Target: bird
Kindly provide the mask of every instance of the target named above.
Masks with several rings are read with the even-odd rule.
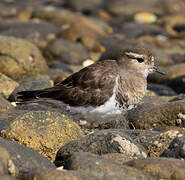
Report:
[[[157,72],[161,74],[166,74],[162,71],[154,64],[154,57],[149,49],[141,48],[128,48],[120,53],[119,57],[114,60],[110,59],[106,60],[98,61],[84,68],[79,71],[74,73],[60,83],[59,83],[52,87],[44,89],[31,91],[23,91],[17,93],[17,98],[19,102],[31,101],[30,100],[47,98],[61,101],[66,104],[70,107],[82,111],[87,110],[85,111],[91,112],[109,114],[119,114],[125,111],[127,111],[135,107],[140,103],[146,92],[147,88],[147,75],[153,72]]]

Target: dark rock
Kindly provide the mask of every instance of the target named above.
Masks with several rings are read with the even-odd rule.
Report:
[[[179,77],[175,78],[168,82],[168,85],[174,89],[177,93],[184,93],[185,95],[185,72],[184,75],[183,75]]]
[[[92,180],[96,180],[100,179],[92,175],[90,175],[76,171],[70,170],[53,170],[51,171],[47,171],[37,174],[34,178],[34,180],[70,180],[68,179],[73,180],[84,180],[88,179]]]
[[[44,171],[55,169],[55,168],[54,164],[50,162],[50,161],[39,154],[35,151],[29,148],[27,148],[18,144],[15,142],[0,138],[0,146],[8,151],[9,155],[9,159],[7,162],[11,160],[15,165],[18,170],[19,171],[14,172],[16,176],[22,179],[32,180],[34,173]],[[9,170],[13,170],[14,169],[13,167]],[[6,157],[5,155],[4,158]]]
[[[145,173],[129,167],[128,166],[120,165],[119,165],[101,157],[97,155],[85,152],[76,152],[69,156],[65,161],[64,168],[72,170],[76,170],[80,172],[90,174],[97,177],[103,179],[101,180],[110,179],[126,179],[150,179],[152,178]]]
[[[183,180],[185,176],[185,165],[184,161],[179,160],[171,158],[146,158],[148,159],[143,159],[133,160],[129,162],[125,163],[125,165],[128,165],[144,171],[150,174],[156,179],[166,179]]]
[[[12,23],[4,23],[0,25],[0,35],[11,36],[12,36],[25,39],[34,43],[41,46],[41,47],[49,41],[50,39],[55,37],[60,32],[60,28],[53,24],[45,22],[32,23],[32,22],[14,22]]]
[[[112,36],[102,39],[100,42],[105,48],[106,50],[102,55],[100,58],[100,60],[111,59],[117,59],[119,57],[120,53],[124,49],[128,48],[129,44],[129,41],[124,38],[124,36],[113,34]]]
[[[173,63],[185,63],[185,54],[180,54],[174,53],[176,54],[170,54],[170,58],[175,62]]]
[[[18,110],[10,112],[7,116],[7,120],[9,123],[9,125],[4,127],[4,130],[1,131],[2,136],[8,139],[15,140],[19,143],[32,148],[40,152],[43,156],[47,157],[52,160],[54,160],[56,153],[61,145],[73,140],[80,138],[83,134],[83,133],[78,125],[70,120],[67,116],[61,113],[55,111],[45,110]]]
[[[91,113],[93,114],[88,113],[86,114],[79,115],[79,117],[74,117],[77,115],[73,114],[71,115],[75,118],[72,119],[76,119],[76,120],[82,128],[83,127],[90,129],[125,129],[129,128],[127,120],[123,115],[124,114],[106,115],[97,114]]]
[[[16,93],[23,91],[30,90],[36,90],[41,89],[48,88],[53,86],[53,84],[48,75],[35,75],[33,76],[29,76],[31,77],[24,78],[21,80],[20,81],[20,85],[16,88],[14,90],[10,96],[9,95],[9,100],[14,102],[16,101],[16,97],[17,97]]]
[[[53,84],[57,84],[61,82],[69,76],[72,75],[70,73],[66,72],[62,71],[64,70],[58,69],[49,69],[49,74],[48,74],[53,82],[55,83]]]
[[[88,15],[94,10],[100,6],[102,3],[103,5],[103,0],[93,0],[95,1],[87,0],[89,1],[85,0],[77,0],[79,1],[73,0],[65,0],[65,5],[73,10],[78,11],[80,11],[86,15]]]
[[[184,136],[182,137],[178,137],[174,139],[173,140],[170,145],[169,148],[164,151],[161,155],[161,157],[170,157],[182,159],[185,159],[185,138]],[[185,120],[185,117],[184,118]]]
[[[160,68],[164,70],[162,71],[165,71],[166,75],[164,76],[162,76],[157,73],[150,74],[148,78],[148,81],[154,83],[160,83],[158,84],[164,83],[162,84],[166,83],[166,84],[170,82],[172,80],[176,78],[178,78],[185,75],[185,70],[184,72],[185,67],[185,63],[179,63],[181,64],[177,64],[167,67]]]
[[[52,69],[60,69],[65,72],[72,73],[73,73],[73,71],[70,67],[63,63],[59,61],[54,61],[50,63],[49,62],[49,67]]]
[[[0,73],[0,93],[2,93],[6,99],[7,98],[8,98],[10,94],[14,91],[15,88],[19,86],[19,84],[15,81],[10,78],[9,78],[5,75]]]
[[[185,112],[185,103],[182,101],[178,101],[176,102],[172,102],[165,104],[164,104],[157,106],[152,106],[147,108],[143,108],[142,111],[140,108],[131,110],[128,114],[128,118],[129,124],[133,127],[137,129],[164,129],[168,127],[168,126],[172,126],[185,127],[185,121],[182,120],[180,124],[178,122],[178,116],[176,116],[180,113],[184,114]]]
[[[185,133],[183,130],[184,129],[176,128],[170,128],[156,135],[151,138],[151,140],[144,144],[147,145],[146,150],[147,148],[148,155],[151,157],[158,157],[162,155],[164,151],[166,151],[173,140],[175,138],[181,136],[183,136]]]
[[[147,9],[147,12],[155,13],[160,14],[162,13],[162,10],[158,3],[158,0],[146,1],[148,0],[140,0],[139,2],[136,0],[117,0],[113,1],[110,1],[106,2],[105,7],[106,5],[106,10],[112,14],[118,16],[130,16],[138,12],[145,12]]]
[[[48,57],[48,59],[55,60],[60,60],[64,63],[71,64],[80,64],[89,57],[88,51],[87,50],[84,46],[79,43],[67,41],[67,40],[60,39],[56,39],[52,41],[48,44],[48,45],[45,51],[44,52],[46,57]]]
[[[101,155],[103,154],[110,153],[121,153],[128,157],[133,158],[138,158],[136,157],[144,158],[148,155],[145,153],[145,149],[140,145],[134,142],[125,132],[113,130],[102,130],[90,134],[78,140],[67,143],[58,150],[56,158],[55,163],[57,166],[62,164],[64,159],[70,154],[74,152],[81,152],[81,151],[85,152],[89,152]]]
[[[156,94],[160,96],[175,96],[176,94],[174,90],[167,86],[158,84],[148,84],[148,85],[147,89],[154,92]]]
[[[126,35],[127,38],[131,38],[134,39],[144,35],[150,35],[155,36],[159,35],[168,36],[167,32],[163,29],[160,27],[156,25],[151,24],[147,24],[131,23],[124,23],[123,25],[118,28],[118,32],[123,34]]]
[[[41,53],[37,47],[29,42],[25,40],[11,37],[4,36],[0,36],[0,45],[1,43],[0,50],[0,72],[15,80],[16,80],[35,74],[47,74],[48,68],[46,63]]]

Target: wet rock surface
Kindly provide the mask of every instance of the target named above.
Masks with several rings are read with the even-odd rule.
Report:
[[[185,4],[184,0],[116,0],[112,1],[92,0],[0,0],[0,7],[0,179],[40,180],[65,179],[93,179],[184,179],[185,142],[185,20]],[[125,48],[142,47],[149,49],[154,53],[155,65],[165,72],[165,76],[155,73],[149,75],[147,79],[148,83],[147,92],[141,103],[135,108],[121,114],[101,115],[103,114],[85,112],[79,113],[60,101],[47,99],[31,101],[16,104],[17,98],[16,93],[21,91],[43,89],[58,84],[73,73],[93,62],[108,59],[117,59]]]

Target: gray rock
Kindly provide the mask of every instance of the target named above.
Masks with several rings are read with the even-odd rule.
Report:
[[[46,170],[50,170],[55,169],[55,166],[48,160],[42,156],[32,149],[28,148],[25,147],[20,145],[15,142],[0,138],[0,147],[4,148],[8,151],[10,159],[15,165],[18,170],[18,172],[15,172],[15,175],[20,178],[23,179],[31,180],[33,177],[34,173]]]
[[[149,175],[143,172],[123,165],[119,165],[101,157],[97,155],[85,152],[76,152],[71,155],[66,159],[64,164],[64,168],[72,170],[76,170],[80,172],[90,174],[97,177],[103,179],[101,180],[114,179],[120,180],[123,179],[127,180],[134,179],[152,179]]]
[[[106,10],[112,14],[118,16],[130,16],[138,12],[145,12],[147,9],[147,12],[156,13],[162,14],[162,10],[158,3],[158,0],[153,0],[149,1],[145,0],[142,0],[138,2],[137,0],[116,0],[114,1],[110,1],[106,2],[105,7],[106,5]]]
[[[84,180],[88,179],[93,180],[99,180],[99,178],[98,178],[93,175],[91,175],[79,172],[79,171],[68,170],[62,169],[64,170],[56,170],[46,171],[39,173],[36,175],[35,174],[34,180]]]
[[[130,39],[131,38],[133,39],[138,38],[144,35],[149,35],[154,36],[161,35],[167,37],[168,35],[168,34],[164,29],[159,26],[151,24],[147,24],[131,23],[124,23],[123,25],[118,28],[118,32],[123,34],[127,36],[126,37]]]
[[[64,63],[71,64],[80,64],[89,57],[88,51],[87,50],[84,46],[79,43],[67,41],[68,40],[59,39],[55,39],[48,44],[47,48],[44,52],[46,57],[53,60],[60,60]]]
[[[11,36],[17,37],[18,38],[22,38],[32,42],[32,43],[36,43],[36,44],[41,46],[42,45],[45,43],[46,44],[49,39],[50,41],[50,37],[52,36],[55,37],[60,32],[60,28],[53,24],[45,22],[31,23],[33,22],[13,22],[11,23],[4,23],[0,25],[0,35]]]
[[[177,95],[175,91],[169,87],[164,85],[156,84],[148,84],[147,90],[148,88],[149,90],[154,92],[156,94],[160,96],[173,96]]]
[[[164,151],[161,155],[161,157],[172,157],[174,158],[185,159],[185,136],[181,137],[177,137],[174,139],[173,140],[170,145],[169,148]]]
[[[148,156],[147,155],[144,148],[140,145],[135,142],[123,131],[105,130],[100,130],[102,131],[97,131],[86,136],[81,138],[81,139],[67,143],[59,149],[55,160],[55,164],[59,165],[62,164],[65,157],[74,152],[89,152],[101,155],[103,154],[110,153],[121,153],[128,157],[135,158],[145,158]]]

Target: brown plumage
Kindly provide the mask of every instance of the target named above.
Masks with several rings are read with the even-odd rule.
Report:
[[[86,107],[91,106],[96,107],[100,106],[104,104],[108,101],[115,91],[115,96],[116,106],[123,107],[123,109],[127,108],[130,106],[138,104],[145,93],[147,85],[146,79],[148,74],[153,71],[157,71],[161,73],[154,65],[153,61],[154,59],[152,55],[149,51],[142,49],[130,49],[132,50],[127,50],[122,53],[118,60],[106,60],[97,62],[73,74],[63,81],[55,86],[54,87],[41,90],[31,91],[24,91],[18,93],[18,100],[25,101],[40,98],[47,98],[56,99],[62,101],[67,104],[71,106],[82,106]]]

